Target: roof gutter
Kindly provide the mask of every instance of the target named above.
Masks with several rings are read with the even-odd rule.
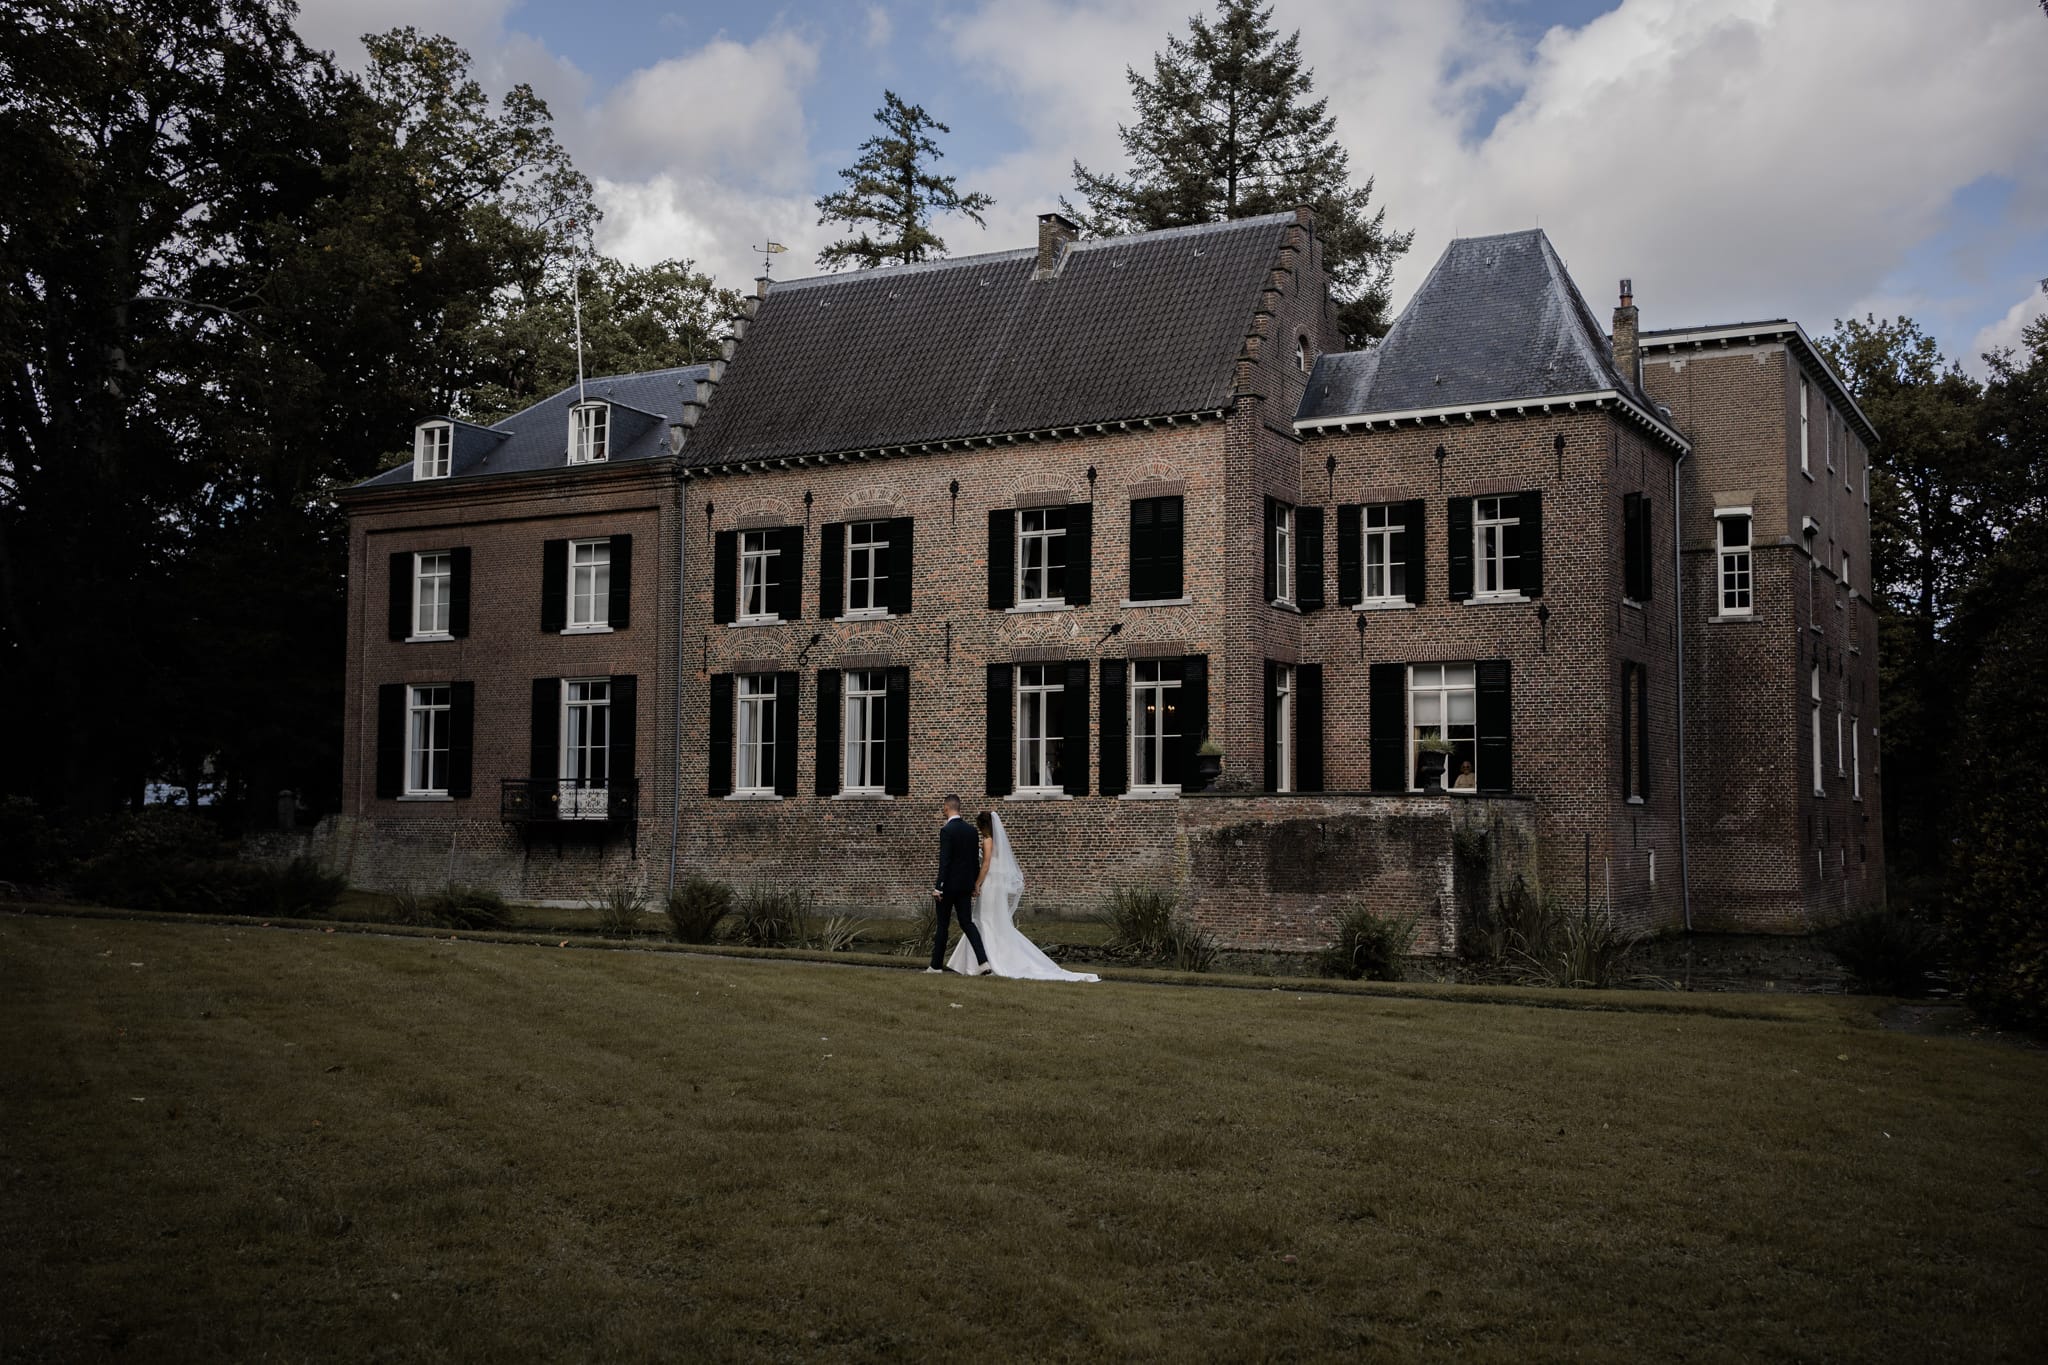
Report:
[[[1572,394],[1517,398],[1493,402],[1460,404],[1294,421],[1296,431],[1346,430],[1355,427],[1367,430],[1410,423],[1420,425],[1432,422],[1446,425],[1454,418],[1469,422],[1482,415],[1492,419],[1549,413],[1561,409],[1616,407],[1671,446],[1683,452],[1690,450],[1689,442],[1664,421],[1615,388]]]

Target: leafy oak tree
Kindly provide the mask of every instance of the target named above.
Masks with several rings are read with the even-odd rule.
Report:
[[[1169,35],[1166,50],[1155,55],[1150,76],[1126,68],[1137,120],[1118,129],[1131,166],[1127,174],[1099,173],[1074,162],[1073,172],[1082,207],[1063,199],[1063,207],[1093,233],[1111,234],[1241,218],[1308,205],[1314,209],[1347,345],[1361,344],[1387,331],[1392,265],[1411,245],[1412,233],[1387,229],[1384,209],[1371,208],[1372,179],[1352,184],[1347,150],[1340,144],[1326,98],[1313,98],[1313,73],[1303,64],[1298,31],[1282,39],[1271,22],[1272,8],[1252,0],[1218,0],[1214,22],[1198,14],[1189,19],[1187,36]]]
[[[818,224],[841,223],[859,231],[821,249],[816,263],[826,269],[912,263],[947,254],[944,241],[930,226],[935,213],[957,213],[985,227],[983,213],[995,202],[983,192],[960,193],[954,177],[937,174],[934,164],[944,156],[932,134],[949,134],[951,128],[930,116],[920,105],[905,104],[893,91],[884,91],[884,105],[873,115],[884,131],[862,143],[857,161],[839,173],[846,187],[817,199]]]

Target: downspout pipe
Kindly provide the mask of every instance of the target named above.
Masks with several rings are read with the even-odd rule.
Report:
[[[675,627],[676,633],[674,664],[675,677],[671,713],[669,720],[674,754],[671,778],[671,839],[667,873],[667,892],[672,895],[675,889],[678,869],[680,813],[682,785],[682,746],[681,731],[686,653],[687,558],[686,551],[688,521],[687,493],[688,475],[679,468],[676,475],[678,483],[676,553],[678,584]]]
[[[1673,466],[1674,552],[1673,586],[1675,610],[1678,807],[1681,901],[1684,929],[1688,934],[1693,931],[1689,876],[1689,845],[1687,831],[1689,810],[1686,757],[1684,598],[1686,586],[1683,576],[1682,538],[1683,518],[1681,470],[1690,448],[1681,451]]]

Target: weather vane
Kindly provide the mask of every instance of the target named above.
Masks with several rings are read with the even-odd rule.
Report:
[[[773,255],[787,252],[788,246],[770,239],[765,245],[749,248],[763,252],[763,262],[762,275],[765,279],[769,274]]]

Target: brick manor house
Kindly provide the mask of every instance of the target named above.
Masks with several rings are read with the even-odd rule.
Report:
[[[369,886],[484,879],[519,897],[573,899],[622,876],[657,891],[688,873],[808,887],[827,905],[909,912],[930,880],[936,801],[950,790],[1003,812],[1041,910],[1084,911],[1113,886],[1168,885],[1236,946],[1313,947],[1334,907],[1353,901],[1427,914],[1426,943],[1454,946],[1461,829],[1568,901],[1590,898],[1633,927],[1801,933],[1882,898],[1874,613],[1868,595],[1870,426],[1801,327],[1789,321],[1643,331],[1626,281],[1608,335],[1540,230],[1453,241],[1380,345],[1341,351],[1313,218],[1306,212],[1085,241],[1059,215],[1044,215],[1035,248],[785,282],[763,282],[710,365],[588,381],[488,428],[438,416],[418,424],[412,461],[350,489],[350,638],[344,811],[322,833],[329,859]]]

